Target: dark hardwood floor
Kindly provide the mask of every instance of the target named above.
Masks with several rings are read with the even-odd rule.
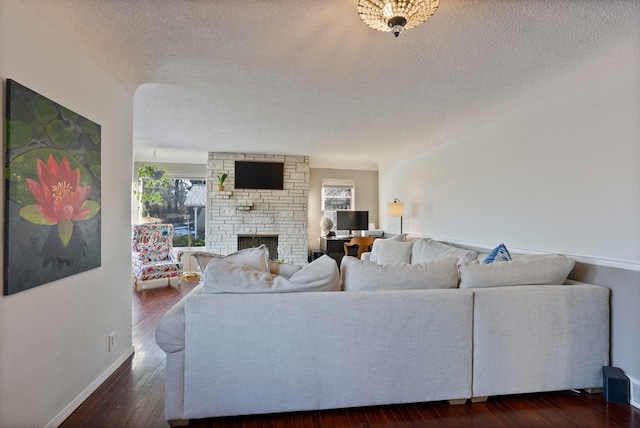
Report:
[[[628,405],[610,404],[604,401],[602,394],[590,395],[567,391],[563,392],[489,398],[488,402],[453,406],[443,402],[284,414],[191,420],[190,427],[235,428],[289,427],[294,428],[349,427],[474,427],[640,427],[640,410]],[[168,287],[133,293],[133,342],[136,352],[60,426],[69,428],[82,427],[169,427],[164,418],[164,354],[155,343],[155,327],[166,311],[196,285],[184,282],[179,289]]]

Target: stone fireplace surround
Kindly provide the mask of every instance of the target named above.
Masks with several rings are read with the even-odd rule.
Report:
[[[208,156],[207,173],[207,193],[206,250],[222,254],[229,254],[238,250],[238,236],[278,236],[277,257],[271,254],[272,259],[279,258],[291,263],[302,264],[307,262],[308,246],[308,202],[309,180],[309,158],[305,156],[230,153],[210,152]],[[251,161],[284,162],[284,190],[234,189],[236,160]],[[224,184],[225,189],[222,193],[217,190],[217,176],[225,172],[229,174]]]

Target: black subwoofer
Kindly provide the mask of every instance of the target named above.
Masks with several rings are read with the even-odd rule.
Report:
[[[311,262],[321,257],[325,254],[324,253],[322,250],[310,250],[309,252],[308,261]]]
[[[630,385],[629,380],[622,370],[616,367],[604,366],[603,369],[603,391],[605,399],[608,402],[624,404],[629,404],[629,397]]]

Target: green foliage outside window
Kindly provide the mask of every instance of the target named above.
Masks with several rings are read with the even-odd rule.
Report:
[[[177,236],[174,236],[173,241],[173,247],[205,247],[205,240],[202,238],[193,238],[193,235],[181,235]],[[189,237],[191,237],[191,242],[189,245]]]
[[[163,195],[163,191],[167,190],[171,183],[170,179],[166,176],[166,170],[155,165],[147,165],[143,164],[138,170],[138,189],[134,190],[134,194],[136,198],[141,205],[142,211],[145,216],[149,215],[151,210],[155,206],[161,206],[164,200]]]

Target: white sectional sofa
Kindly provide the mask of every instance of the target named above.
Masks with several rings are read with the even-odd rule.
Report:
[[[477,400],[489,396],[578,389],[594,389],[602,387],[602,367],[609,364],[609,288],[587,284],[575,284],[561,286],[551,285],[514,286],[468,289],[473,291],[473,361],[472,396]]]
[[[398,268],[408,268],[412,263],[385,265],[344,257],[342,268],[342,283],[337,279],[338,271],[334,261],[324,256],[287,278],[276,279],[265,267],[263,273],[215,258],[206,268],[204,281],[165,315],[157,330],[157,343],[166,353],[165,416],[173,425],[196,418],[447,400],[456,403],[485,400],[487,396],[572,389],[590,389],[602,387],[602,367],[609,363],[609,288],[586,284],[524,285],[458,288],[444,266],[456,269],[466,266],[463,255],[443,262],[435,250],[432,262],[417,262],[409,275],[425,275],[429,278],[421,289],[414,289],[406,277],[401,289],[393,289]],[[292,292],[305,289],[305,283],[312,283],[314,291]],[[360,280],[370,269],[373,274],[364,283]],[[440,280],[439,289],[428,288]],[[386,290],[379,285],[382,281],[390,285]],[[317,279],[326,276],[324,287]]]

